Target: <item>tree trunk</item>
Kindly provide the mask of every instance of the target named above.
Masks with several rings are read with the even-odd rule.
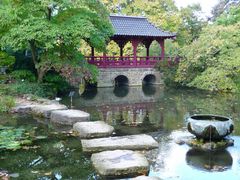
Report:
[[[46,72],[43,70],[39,69],[38,72],[38,83],[42,83],[43,82],[43,78]]]
[[[38,81],[38,83],[41,83],[43,81],[43,77],[45,74],[45,72],[43,71],[41,71],[40,67],[36,66],[38,65],[37,56],[37,48],[35,44],[35,42],[36,41],[32,40],[30,41],[29,42],[30,46],[32,55],[32,59],[34,64],[34,66],[37,71]]]

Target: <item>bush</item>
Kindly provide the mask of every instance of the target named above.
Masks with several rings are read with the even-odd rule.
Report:
[[[15,62],[15,58],[14,57],[9,55],[6,53],[2,51],[0,51],[0,67],[12,68]]]
[[[1,94],[0,95],[0,113],[7,112],[8,112],[12,109],[11,108],[15,106],[15,101],[13,97],[11,96],[5,96]]]
[[[18,83],[10,84],[9,84],[7,88],[4,89],[8,89],[8,92],[6,93],[11,93],[13,95],[18,95],[31,94],[35,96],[42,97],[53,97],[55,96],[57,92],[53,89],[47,84],[42,84],[26,82],[16,82]]]
[[[53,89],[56,92],[60,94],[66,93],[69,90],[70,86],[68,82],[61,76],[57,74],[54,74],[51,73],[47,74],[44,78],[44,82],[48,84],[49,88]]]
[[[27,70],[16,70],[12,72],[11,75],[14,79],[19,80],[25,80],[30,82],[34,82],[36,81],[36,77],[31,71]]]

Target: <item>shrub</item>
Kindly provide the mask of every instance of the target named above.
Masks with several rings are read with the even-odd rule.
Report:
[[[30,82],[34,82],[36,81],[36,77],[31,71],[27,70],[16,70],[11,73],[11,74],[14,79],[19,80],[25,80]]]
[[[53,89],[56,92],[62,94],[62,93],[66,93],[70,87],[69,83],[61,76],[57,74],[54,74],[51,73],[47,74],[44,78],[44,82],[48,84],[49,88]]]
[[[15,101],[13,97],[11,96],[5,96],[2,94],[0,94],[0,113],[7,112],[8,112],[12,109],[11,108],[15,106]]]
[[[10,84],[8,85],[8,89],[11,94],[16,95],[32,94],[32,95],[40,97],[53,97],[55,96],[57,92],[53,89],[47,84],[42,84],[27,82],[16,82],[18,83]]]
[[[15,58],[14,57],[9,55],[6,53],[2,51],[0,51],[0,67],[12,68],[15,62]]]

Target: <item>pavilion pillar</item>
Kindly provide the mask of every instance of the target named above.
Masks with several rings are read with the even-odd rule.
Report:
[[[133,53],[133,63],[136,67],[137,63],[137,48],[140,42],[139,40],[132,40],[131,43],[132,41]]]
[[[124,46],[122,45],[118,46],[120,47],[120,56],[122,60],[123,54],[123,50]]]
[[[159,44],[160,44],[161,52],[161,60],[164,60],[165,56],[165,50],[164,39],[160,39],[162,40],[158,40]]]
[[[91,60],[94,61],[95,51],[94,52],[94,47],[91,47]]]
[[[149,49],[150,51],[150,46],[147,46],[146,49],[146,53],[147,59],[150,55],[150,53]]]

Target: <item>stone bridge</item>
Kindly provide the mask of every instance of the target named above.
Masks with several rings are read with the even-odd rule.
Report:
[[[97,86],[100,87],[112,87],[116,86],[120,84],[125,84],[131,86],[137,86],[148,83],[153,84],[163,84],[162,76],[161,73],[153,68],[133,68],[129,69],[123,68],[100,68],[99,71],[98,83]]]

